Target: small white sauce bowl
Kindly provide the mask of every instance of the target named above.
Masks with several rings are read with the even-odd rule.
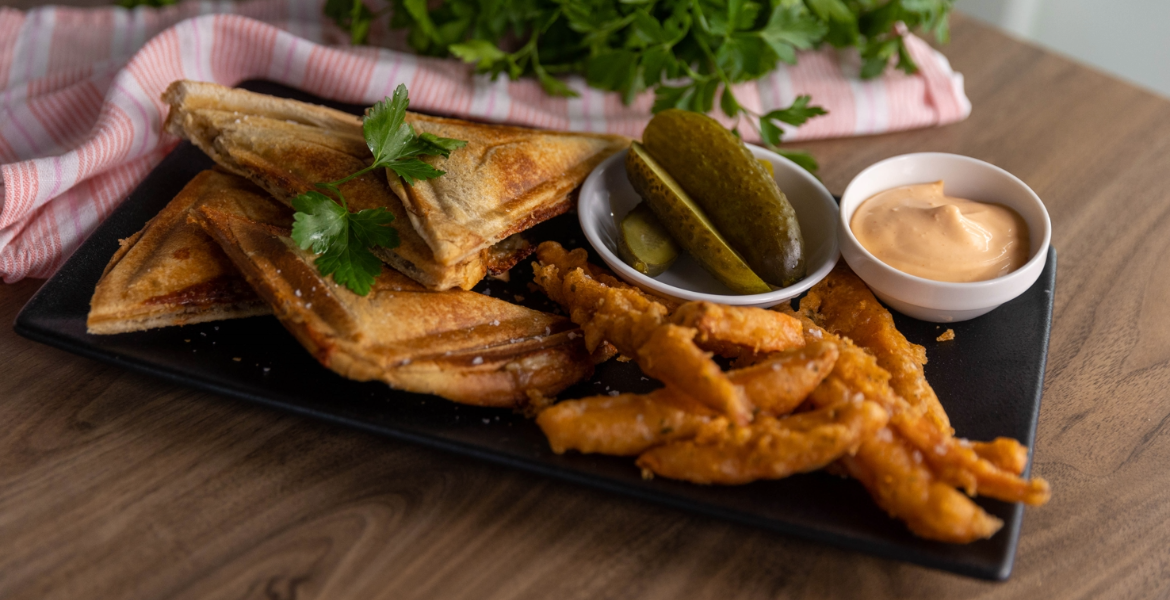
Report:
[[[807,276],[796,284],[761,294],[743,295],[734,293],[705,270],[685,250],[667,271],[653,278],[636,271],[619,258],[620,222],[642,200],[628,180],[625,164],[628,149],[616,154],[599,165],[584,182],[579,197],[578,211],[580,223],[587,239],[606,263],[621,279],[643,289],[684,301],[710,301],[728,305],[767,308],[799,296],[825,277],[838,260],[837,225],[838,208],[833,197],[821,182],[793,162],[771,151],[748,144],[753,154],[772,163],[776,180],[797,214],[805,244]]]
[[[1051,237],[1051,222],[1043,202],[1024,182],[1001,168],[970,157],[943,153],[916,153],[893,157],[874,164],[857,175],[846,188],[840,204],[838,229],[842,256],[856,274],[866,282],[878,298],[897,311],[920,320],[943,323],[968,320],[982,315],[1023,293],[1035,283],[1045,265]],[[908,274],[883,263],[860,244],[851,230],[850,221],[859,205],[877,193],[902,186],[940,181],[944,181],[946,195],[1006,206],[1020,214],[1029,228],[1030,258],[1022,267],[1006,275],[990,280],[967,283],[940,282]]]

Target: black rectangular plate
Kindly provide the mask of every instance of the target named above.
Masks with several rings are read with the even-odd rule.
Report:
[[[1005,580],[1011,572],[1024,507],[983,498],[976,501],[1006,524],[993,538],[965,545],[942,544],[917,538],[877,507],[859,483],[820,472],[735,487],[699,486],[662,479],[643,480],[632,459],[579,454],[555,455],[534,423],[510,411],[462,406],[435,397],[395,391],[380,383],[349,381],[320,366],[271,316],[107,336],[87,335],[85,323],[92,291],[119,241],[141,229],[195,174],[213,164],[202,152],[185,142],[169,155],[22,309],[14,326],[19,335],[74,353],[205,390],[448,451],[751,526],[979,578]],[[984,317],[952,325],[957,339],[942,344],[934,340],[946,328],[894,314],[897,326],[911,341],[926,346],[930,360],[926,370],[959,435],[976,440],[1008,435],[1032,447],[1037,425],[1052,311],[1056,261],[1052,250],[1045,269],[1032,289]],[[561,399],[611,392],[643,392],[658,387],[632,364],[610,361],[600,366],[593,379],[565,391]],[[526,262],[512,270],[512,282],[485,280],[475,290],[542,310],[556,310],[543,296],[527,289],[532,276]],[[556,239],[569,247],[588,246],[573,213],[552,220],[534,229],[535,239]],[[242,86],[256,91],[316,102],[357,113],[361,108],[323,101],[292,89],[266,82],[250,82]]]

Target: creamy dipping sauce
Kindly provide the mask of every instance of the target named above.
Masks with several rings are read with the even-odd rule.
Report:
[[[1017,212],[1003,206],[946,196],[942,180],[934,183],[903,186],[882,192],[862,202],[852,217],[850,227],[861,245],[885,264],[909,274],[937,281],[954,282],[971,282],[988,280],[1010,273],[1028,262],[1030,246],[1027,225]]]

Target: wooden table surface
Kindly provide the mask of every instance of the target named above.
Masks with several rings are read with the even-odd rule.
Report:
[[[0,598],[683,598],[1027,598],[1166,597],[1170,592],[1170,282],[1170,102],[957,16],[947,55],[964,76],[975,110],[967,121],[939,129],[805,144],[819,158],[827,187],[839,194],[853,175],[879,159],[911,151],[944,151],[974,156],[1008,169],[1033,187],[1049,206],[1060,257],[1054,323],[1033,471],[1053,483],[1051,503],[1026,511],[1015,572],[1006,584],[978,581],[781,536],[549,480],[179,387],[24,340],[0,329]],[[0,287],[0,322],[9,323],[42,282],[30,280]]]

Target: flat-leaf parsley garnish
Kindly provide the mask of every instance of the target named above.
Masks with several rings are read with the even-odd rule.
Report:
[[[291,201],[295,210],[292,238],[303,249],[311,249],[317,256],[315,264],[322,275],[332,275],[335,282],[360,295],[367,295],[383,264],[369,249],[375,246],[393,248],[399,245],[397,231],[390,225],[395,216],[384,208],[367,209],[351,213],[340,186],[353,179],[379,168],[393,170],[407,185],[441,176],[444,172],[421,160],[423,156],[449,156],[450,152],[466,145],[465,141],[439,137],[429,133],[417,134],[412,126],[404,122],[409,101],[406,87],[399,84],[392,97],[375,104],[363,119],[363,134],[374,158],[372,164],[340,180],[314,184],[322,191],[312,190],[299,195]]]

